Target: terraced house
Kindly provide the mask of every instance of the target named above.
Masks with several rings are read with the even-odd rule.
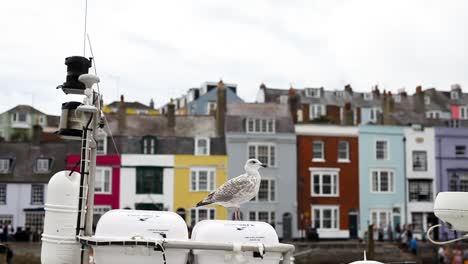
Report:
[[[280,237],[287,239],[299,236],[297,225],[297,214],[296,139],[292,118],[286,105],[276,104],[237,103],[228,105],[228,110],[226,118],[226,141],[229,160],[229,177],[232,178],[244,173],[244,165],[247,159],[256,158],[269,167],[259,170],[262,177],[259,193],[252,201],[241,206],[242,219],[246,220],[267,222],[272,224]]]

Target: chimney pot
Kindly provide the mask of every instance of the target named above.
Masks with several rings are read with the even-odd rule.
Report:
[[[168,110],[167,111],[167,123],[169,128],[174,128],[175,126],[175,104],[173,102],[172,97],[171,100],[169,104],[167,106]]]
[[[120,97],[120,102],[122,102],[123,104],[124,100],[124,96],[123,93]]]
[[[416,93],[421,93],[422,91],[422,85],[421,87],[420,85],[416,87]]]

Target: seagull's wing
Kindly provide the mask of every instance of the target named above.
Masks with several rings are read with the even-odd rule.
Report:
[[[216,190],[209,195],[213,201],[214,202],[228,202],[232,200],[233,196],[243,189],[251,185],[251,183],[246,174],[243,174],[226,182],[223,184]]]

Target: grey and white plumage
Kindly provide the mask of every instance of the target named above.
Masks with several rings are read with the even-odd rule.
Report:
[[[229,180],[223,184],[196,205],[196,207],[211,204],[218,204],[227,207],[232,207],[239,208],[241,204],[249,201],[256,196],[259,190],[261,179],[258,169],[266,166],[256,159],[248,159],[244,167],[246,173]]]

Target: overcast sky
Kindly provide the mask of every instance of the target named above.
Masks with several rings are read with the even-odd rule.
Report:
[[[118,94],[124,94],[127,101],[140,101],[147,104],[152,97],[157,107],[163,104],[171,97],[178,97],[191,87],[199,86],[203,81],[217,81],[221,78],[226,82],[237,83],[240,96],[247,101],[253,101],[259,86],[263,81],[268,87],[289,88],[290,84],[297,88],[323,86],[327,89],[340,89],[349,82],[355,90],[364,91],[376,83],[388,90],[396,91],[404,86],[411,93],[418,84],[448,90],[451,83],[460,83],[464,89],[468,84],[468,1],[430,1],[322,0],[220,1],[88,0],[88,30],[91,40],[102,91],[107,102],[118,100]],[[62,102],[82,99],[76,96],[67,96],[54,88],[65,81],[66,69],[63,58],[73,55],[83,55],[84,0],[17,0],[1,2],[0,15],[0,113],[19,104],[29,104],[49,114],[59,114]],[[90,56],[89,46],[85,56]]]

